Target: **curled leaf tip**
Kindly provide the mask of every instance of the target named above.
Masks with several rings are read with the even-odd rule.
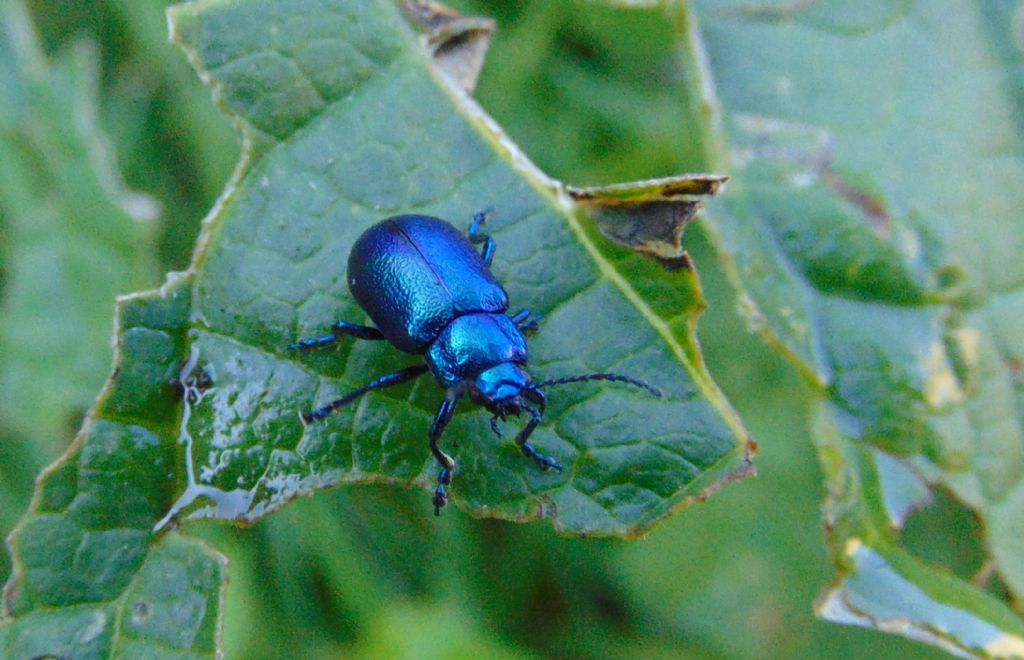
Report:
[[[575,203],[596,221],[601,232],[612,241],[652,258],[669,271],[693,270],[692,262],[682,245],[682,235],[686,225],[704,208],[704,203],[696,197],[716,195],[723,190],[728,177],[714,174],[690,174],[678,176],[598,187],[582,188],[567,186],[566,190]]]
[[[441,72],[469,93],[476,87],[490,41],[496,25],[494,19],[464,16],[440,3],[405,0],[401,6],[409,20],[417,27],[425,32],[425,45],[434,63]]]

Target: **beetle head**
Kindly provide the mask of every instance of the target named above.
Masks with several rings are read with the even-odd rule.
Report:
[[[518,413],[523,407],[522,394],[531,387],[531,378],[518,364],[507,362],[490,368],[479,374],[475,380],[470,383],[469,393],[472,400],[502,418],[506,415]]]

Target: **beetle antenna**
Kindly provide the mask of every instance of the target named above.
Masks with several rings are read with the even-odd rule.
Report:
[[[660,390],[649,384],[634,378],[618,374],[608,373],[595,373],[583,375],[549,380],[534,384],[539,388],[576,382],[603,380],[626,383],[646,391],[659,398],[663,396]]]

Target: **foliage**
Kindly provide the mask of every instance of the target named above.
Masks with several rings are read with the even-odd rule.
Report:
[[[826,479],[829,541],[840,575],[818,605],[825,617],[902,632],[961,652],[1010,654],[1022,636],[1013,601],[1013,510],[992,487],[1014,488],[1014,435],[1000,430],[1002,460],[983,461],[984,420],[1020,417],[994,407],[993,385],[1013,383],[1012,361],[985,360],[991,339],[1011,358],[1018,353],[1006,323],[1012,268],[986,269],[948,247],[954,239],[1003,255],[962,232],[972,207],[994,224],[1013,207],[995,195],[960,199],[942,176],[907,176],[933,144],[913,119],[937,101],[894,78],[853,92],[854,71],[894,60],[923,81],[952,56],[911,59],[901,39],[942,46],[944,20],[881,3],[853,11],[818,3],[763,9],[713,2],[698,4],[711,69],[687,6],[644,9],[542,0],[522,3],[459,3],[465,12],[496,17],[499,26],[476,97],[547,172],[583,184],[720,168],[734,176],[729,192],[713,209],[713,237],[746,315],[805,378],[805,385],[743,332],[703,236],[686,234],[710,301],[699,347],[691,334],[704,298],[691,272],[672,273],[608,241],[550,178],[523,166],[514,146],[455,89],[436,80],[390,3],[344,3],[340,14],[319,4],[199,3],[174,10],[175,33],[245,137],[241,163],[205,228],[193,268],[154,294],[126,298],[119,308],[118,366],[66,458],[49,469],[11,544],[19,560],[5,600],[17,623],[0,626],[0,647],[9,653],[213,653],[224,562],[205,545],[153,524],[206,516],[255,520],[296,495],[324,485],[369,481],[429,485],[433,471],[422,438],[439,395],[426,383],[378,397],[302,436],[293,412],[407,362],[385,347],[353,345],[296,360],[280,349],[291,340],[357,314],[335,266],[359,227],[393,210],[420,209],[459,221],[493,203],[499,274],[516,301],[550,313],[531,347],[531,367],[543,375],[610,367],[670,385],[666,415],[633,393],[592,388],[562,394],[537,442],[560,457],[580,456],[565,479],[536,473],[488,431],[484,413],[459,414],[457,504],[508,519],[550,516],[563,531],[632,534],[743,467],[745,433],[704,366],[701,351],[762,446],[761,478],[725,489],[708,503],[662,525],[642,544],[558,538],[542,526],[470,519],[454,510],[434,521],[422,490],[346,488],[302,498],[251,529],[231,530],[208,521],[185,527],[229,555],[233,578],[224,602],[224,646],[230,656],[273,657],[281,647],[322,654],[516,655],[528,650],[557,655],[814,655],[906,653],[904,643],[811,623],[809,602],[828,576],[817,530],[819,485],[805,428],[810,426]],[[226,180],[235,152],[233,133],[163,37],[159,2],[38,3],[32,14],[47,55],[40,54],[16,4],[5,15],[3,147],[19,155],[0,180],[3,301],[26,349],[0,366],[23,383],[71,385],[58,368],[101,357],[110,294],[152,281],[154,257],[167,269],[183,267],[199,216]],[[17,400],[4,393],[0,477],[4,530],[27,502],[27,478],[52,455],[86,400],[60,392]],[[29,233],[37,207],[74,229],[107,219],[97,231],[67,232],[72,259],[106,250],[109,275],[70,276],[58,283],[75,304],[43,306],[31,323],[21,300],[54,273],[23,266],[24,245],[53,250],[54,233]],[[1015,144],[1005,109],[1020,86],[974,83],[978,71],[1013,71],[1021,55],[1009,41],[979,49],[942,104],[951,126],[971,115],[965,89],[984,93],[1005,146]],[[131,217],[139,200],[117,184],[98,123],[106,126],[128,182],[161,200],[157,237]],[[89,333],[54,335],[59,353],[25,329],[60,328],[61,313],[87,311]],[[1009,5],[978,15],[952,4],[940,10],[972,26],[1014,25]],[[889,112],[891,127],[883,157],[864,136],[875,112]],[[637,431],[636,419],[662,430],[619,455],[609,441]],[[99,41],[103,78],[89,77],[76,38]],[[38,136],[72,136],[57,158],[21,166],[47,152]],[[58,630],[79,646],[32,646]],[[964,153],[971,133],[953,131],[947,153]],[[51,130],[24,129],[25,107],[53,109],[27,114]],[[664,444],[692,468],[673,473]],[[103,367],[74,367],[95,385]],[[817,73],[842,60],[828,88]],[[979,524],[947,491],[979,512]]]

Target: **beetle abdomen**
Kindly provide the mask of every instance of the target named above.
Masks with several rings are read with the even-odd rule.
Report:
[[[404,215],[386,219],[368,229],[354,244],[348,260],[348,279],[351,292],[388,341],[401,350],[412,353],[423,353],[451,321],[464,314],[479,312],[503,313],[508,307],[508,295],[490,272],[477,250],[462,233],[445,221],[430,216]]]

